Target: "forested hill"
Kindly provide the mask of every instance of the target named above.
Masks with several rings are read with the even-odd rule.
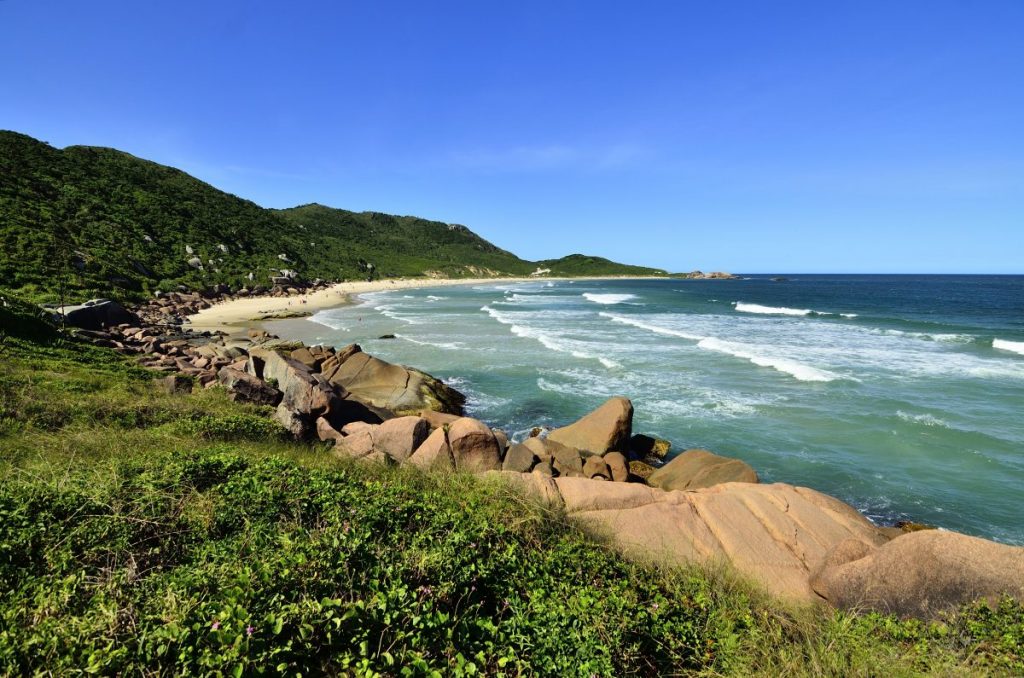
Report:
[[[216,284],[264,284],[281,269],[295,270],[302,277],[335,280],[398,276],[477,277],[527,274],[539,267],[489,243],[465,227],[412,217],[399,217],[373,212],[355,213],[314,204],[283,210],[272,210],[224,192],[181,171],[108,148],[75,146],[59,149],[20,133],[0,131],[0,286],[39,301],[52,301],[63,284],[71,299],[95,296],[140,297],[181,284],[197,289]],[[584,269],[574,257],[542,262],[552,275],[656,275],[664,272],[640,267],[629,267],[593,257]]]

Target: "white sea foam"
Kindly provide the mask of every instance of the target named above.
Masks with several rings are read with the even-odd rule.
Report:
[[[700,341],[706,337],[672,329],[657,326],[632,318],[623,316],[619,316],[606,312],[601,311],[598,315],[608,318],[612,321],[617,323],[629,325],[665,336],[671,336],[696,341]]]
[[[334,317],[327,311],[320,311],[307,318],[307,320],[323,325],[337,331],[350,331],[350,328],[343,323],[338,318]]]
[[[929,413],[917,414],[908,413],[897,409],[896,414],[900,419],[909,423],[915,423],[933,427],[952,428],[947,422]]]
[[[734,302],[735,311],[748,313],[799,316],[806,316],[816,312],[810,309],[798,309],[783,307],[773,307],[756,304],[752,304],[740,302]]]
[[[887,335],[900,337],[904,337],[934,342],[964,344],[974,342],[975,336],[967,334],[945,333],[935,333],[919,332],[890,329],[884,330],[868,330],[874,332],[880,332]]]
[[[697,344],[699,348],[723,353],[745,359],[758,366],[769,367],[788,374],[801,381],[829,382],[841,378],[839,375],[803,364],[787,358],[766,356],[757,353],[749,347],[742,344],[724,341],[713,337],[703,339]]]
[[[841,313],[839,314],[841,317],[848,318],[854,318],[858,317],[858,314],[854,313]]]
[[[435,342],[418,339],[397,333],[396,332],[395,337],[414,344],[434,347],[451,350],[461,350],[465,348],[465,345],[459,342]]]
[[[439,301],[448,299],[448,297],[438,296],[432,295],[428,295],[426,298],[427,301]]]
[[[422,324],[421,321],[411,318],[409,316],[396,313],[393,306],[381,305],[373,308],[385,316],[408,324],[415,325]]]
[[[992,342],[993,348],[1024,355],[1024,342],[1009,341],[996,338]]]
[[[600,294],[587,292],[581,295],[589,301],[604,305],[611,305],[623,303],[633,299],[638,298],[633,294]]]
[[[581,350],[575,346],[575,342],[568,341],[555,337],[550,334],[538,329],[519,324],[507,314],[503,313],[486,305],[480,308],[497,321],[508,326],[513,335],[525,338],[534,339],[550,350],[569,354],[581,359],[589,359],[598,361],[607,368],[611,369],[621,367],[619,363],[611,359]]]

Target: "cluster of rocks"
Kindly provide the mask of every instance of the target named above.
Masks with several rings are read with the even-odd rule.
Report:
[[[339,430],[322,421],[318,423],[318,432],[322,440],[334,440],[334,453],[345,457],[395,464],[408,463],[423,470],[465,471],[472,473],[495,471],[538,474],[547,477],[572,477],[615,482],[642,482],[641,478],[630,473],[629,460],[633,407],[626,398],[612,398],[598,409],[572,425],[549,431],[537,428],[533,435],[521,442],[510,442],[505,431],[490,428],[480,420],[430,410],[373,424],[360,422],[348,424]]]
[[[153,299],[137,306],[133,310],[145,323],[159,325],[166,324],[183,325],[188,317],[217,303],[243,298],[261,296],[285,297],[302,295],[329,288],[332,284],[319,279],[309,282],[298,279],[273,277],[271,286],[255,285],[251,287],[243,287],[233,290],[227,284],[219,284],[202,291],[181,290],[166,292],[157,292]]]

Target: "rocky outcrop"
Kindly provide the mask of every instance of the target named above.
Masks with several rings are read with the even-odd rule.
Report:
[[[276,406],[282,398],[282,393],[262,380],[246,372],[226,365],[218,373],[218,380],[229,392],[230,398],[237,402],[244,402],[259,405]]]
[[[465,399],[463,395],[432,376],[415,369],[389,363],[357,350],[330,372],[324,374],[332,383],[342,386],[363,401],[402,414],[414,414],[421,410],[426,409],[458,415],[462,415]]]
[[[926,530],[904,534],[881,546],[856,539],[841,542],[833,547],[811,578],[812,588],[833,605],[844,608],[873,610],[905,616],[932,617],[978,599],[993,600],[1006,593],[1024,601],[1024,548],[1009,546],[957,533],[938,530]]]
[[[501,469],[501,459],[498,441],[491,429],[477,419],[463,417],[448,427],[447,438],[456,469],[472,473]]]
[[[647,479],[648,484],[666,490],[690,490],[708,487],[728,482],[758,483],[758,477],[754,469],[741,460],[723,457],[701,449],[693,449],[685,451],[651,474]]]
[[[809,602],[820,600],[808,582],[810,573],[833,547],[850,538],[878,546],[887,539],[851,506],[813,490],[783,484],[761,485],[742,483],[728,483],[694,491],[665,491],[634,483],[599,483],[587,479],[562,477],[553,479],[567,514],[610,538],[624,553],[673,565],[702,562],[729,562],[737,571],[771,593],[790,600]]]
[[[631,434],[633,411],[632,403],[624,397],[616,397],[610,399],[598,408],[569,426],[555,429],[549,433],[548,439],[571,448],[594,454],[602,455],[609,451],[626,451]]]
[[[510,446],[505,454],[502,464],[502,470],[520,473],[529,473],[539,461],[538,457],[534,453],[530,448],[523,444],[515,444]]]
[[[64,323],[71,326],[89,330],[101,330],[125,323],[131,326],[138,327],[141,322],[137,316],[115,301],[104,299],[89,300],[82,305],[58,307],[53,309],[59,316],[62,312]]]
[[[426,421],[413,415],[389,420],[377,425],[366,425],[353,427],[348,434],[336,439],[335,454],[358,459],[369,459],[399,464],[405,462],[427,438],[430,430]]]

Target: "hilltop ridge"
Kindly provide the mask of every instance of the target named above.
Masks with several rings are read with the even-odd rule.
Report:
[[[545,267],[554,275],[666,275],[663,270],[619,264],[602,258],[578,255],[532,263],[487,241],[463,225],[377,212],[354,212],[313,203],[286,209],[270,209],[223,191],[180,170],[109,148],[71,145],[61,150],[21,133],[0,130],[0,230],[6,247],[0,252],[0,285],[39,301],[55,301],[62,286],[70,300],[99,296],[141,298],[182,285],[197,290],[223,283],[235,287],[254,282],[263,284],[283,271],[308,279],[342,280],[402,276],[444,278],[523,276]]]

